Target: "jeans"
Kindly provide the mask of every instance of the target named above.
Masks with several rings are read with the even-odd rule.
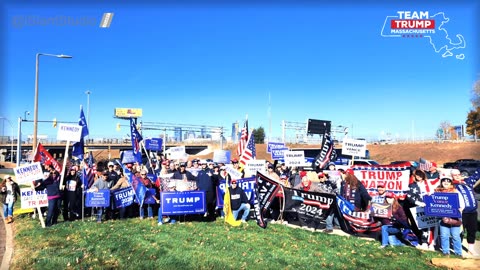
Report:
[[[333,230],[333,224],[335,223],[336,226],[340,227],[339,221],[338,220],[335,216],[334,213],[331,213],[326,219],[326,229],[329,230]]]
[[[246,203],[242,203],[238,210],[232,210],[232,213],[235,220],[237,220],[237,219],[239,212],[243,210],[244,212],[241,219],[244,221],[247,219],[250,212],[250,205]]]
[[[396,234],[397,234],[401,231],[397,228],[392,227],[392,225],[383,225],[382,228],[382,246],[386,246],[390,244],[392,246],[398,246],[405,245],[397,238]]]
[[[153,205],[147,204],[147,214],[149,218],[152,217],[153,217],[153,213],[152,206]],[[140,211],[139,215],[141,219],[142,218],[144,217],[144,207],[145,203],[141,208],[140,206]]]
[[[48,202],[48,211],[46,219],[46,226],[50,226],[56,224],[59,214],[61,203],[61,198],[55,198],[53,199],[49,199]]]
[[[7,204],[3,204],[4,217],[7,218],[9,216],[13,216],[13,209],[14,203],[13,201]]]
[[[462,255],[462,244],[460,236],[460,226],[453,226],[445,225],[442,223],[440,223],[440,232],[441,246],[443,254],[449,254],[450,252],[450,236],[452,236],[454,253],[457,255]]]
[[[97,207],[97,222],[101,222],[102,218],[103,211],[103,207]]]
[[[162,209],[160,204],[158,210],[158,223],[163,223],[162,213]]]

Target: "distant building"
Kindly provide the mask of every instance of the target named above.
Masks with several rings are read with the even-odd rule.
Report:
[[[177,142],[181,142],[182,140],[182,128],[180,127],[175,127],[174,130],[174,140]]]

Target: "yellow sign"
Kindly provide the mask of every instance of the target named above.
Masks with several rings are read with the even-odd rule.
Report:
[[[115,108],[114,114],[115,112],[115,117],[122,118],[135,118],[142,117],[142,109],[134,108]]]

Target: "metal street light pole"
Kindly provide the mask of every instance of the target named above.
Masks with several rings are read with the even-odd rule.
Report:
[[[88,90],[84,93],[87,94],[87,125],[90,129],[89,121],[90,119],[89,115],[90,109],[89,110],[90,104],[90,98],[89,98],[91,93],[92,92]]]
[[[72,58],[72,56],[65,55],[61,54],[59,55],[51,54],[37,53],[36,56],[36,64],[35,85],[35,89],[34,110],[34,125],[33,136],[32,149],[34,154],[36,152],[37,142],[37,138],[38,118],[38,93],[39,73],[39,59],[41,55],[46,56],[48,56],[60,58]]]
[[[25,120],[27,120],[27,115],[30,115],[30,111],[24,111],[24,116],[23,120],[27,121]]]

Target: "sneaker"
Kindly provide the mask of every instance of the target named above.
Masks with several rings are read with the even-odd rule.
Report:
[[[435,251],[435,248],[433,244],[432,244],[428,246],[428,250],[431,251]]]
[[[241,220],[242,223],[248,223],[244,220]]]
[[[428,250],[428,245],[425,243],[422,244],[417,246],[418,249],[424,250]]]
[[[208,216],[208,212],[204,212],[206,213],[202,216],[207,217]]]
[[[383,245],[379,246],[379,249],[382,249],[388,247],[386,245]]]
[[[333,230],[331,229],[326,229],[324,230],[323,231],[323,232],[328,234],[333,233]]]
[[[160,226],[164,224],[162,222],[157,222],[159,223],[156,225]]]

